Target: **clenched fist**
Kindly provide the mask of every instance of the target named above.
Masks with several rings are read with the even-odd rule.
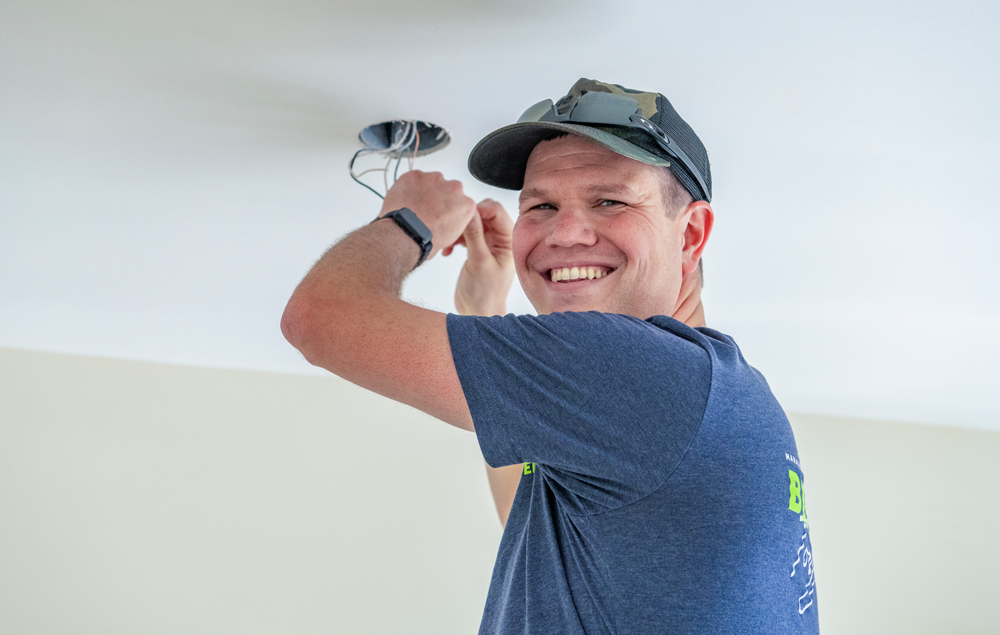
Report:
[[[409,208],[426,224],[433,234],[433,247],[428,257],[432,257],[439,251],[454,244],[462,235],[475,213],[476,207],[474,200],[464,194],[461,182],[454,180],[445,180],[442,174],[437,172],[424,173],[415,169],[403,174],[388,191],[384,199],[380,215],[405,207]]]

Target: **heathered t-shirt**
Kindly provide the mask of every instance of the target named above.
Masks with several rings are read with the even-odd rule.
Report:
[[[448,315],[448,331],[454,360],[486,462],[495,467],[524,463],[523,472],[498,553],[480,632],[486,634],[818,633],[815,581],[803,491],[804,479],[790,425],[761,374],[747,364],[732,338],[707,328],[694,329],[663,315],[644,321],[628,316],[592,312],[482,318]]]

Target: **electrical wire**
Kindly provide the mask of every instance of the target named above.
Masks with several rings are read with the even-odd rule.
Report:
[[[389,189],[388,180],[388,174],[389,166],[392,161],[391,155],[387,160],[387,162],[384,169],[383,168],[383,172],[384,186],[387,194]]]
[[[360,180],[361,176],[373,172],[383,172],[383,183],[386,193],[390,189],[388,175],[392,160],[397,160],[393,174],[393,184],[398,179],[399,165],[405,157],[408,163],[408,170],[412,170],[420,148],[420,135],[418,127],[418,121],[414,120],[392,121],[391,126],[392,141],[385,149],[364,148],[355,153],[349,163],[350,177],[383,199],[384,195],[380,193],[374,188]],[[371,154],[379,154],[387,156],[387,164],[381,168],[371,168],[358,173],[354,173],[354,165],[359,156]],[[445,134],[442,128],[438,134],[438,138]],[[412,146],[412,155],[408,150]]]
[[[420,139],[419,130],[417,130],[416,122],[414,122],[415,138],[414,149],[413,154],[409,161],[409,169],[412,170],[419,149]]]
[[[363,149],[356,152],[349,163],[349,171],[351,178],[364,187],[368,189],[384,200],[384,196],[367,184],[360,180],[353,170],[353,166],[356,159],[363,153],[368,154],[373,152]]]
[[[387,151],[394,153],[402,154],[413,142],[414,138],[417,133],[417,122],[411,120],[401,122],[403,125],[396,129],[394,136],[395,137],[393,145]]]

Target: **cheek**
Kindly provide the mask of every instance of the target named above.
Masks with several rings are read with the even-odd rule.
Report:
[[[512,234],[512,244],[515,267],[520,277],[526,269],[526,262],[536,242],[535,236],[530,223],[523,222],[523,218],[519,218],[515,223]]]
[[[643,270],[654,271],[662,275],[661,269],[671,269],[679,259],[679,242],[673,232],[669,231],[670,227],[656,226],[631,226],[627,225],[614,228],[614,241],[616,245],[634,265]]]

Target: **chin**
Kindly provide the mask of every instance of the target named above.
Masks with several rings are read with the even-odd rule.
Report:
[[[607,294],[608,288],[585,287],[574,290],[554,288],[550,285],[566,283],[556,283],[545,282],[533,288],[522,285],[530,301],[538,314],[545,314],[561,312],[585,312],[589,311],[606,312],[619,312]]]
[[[583,299],[576,299],[572,300],[550,301],[542,304],[542,306],[534,305],[539,314],[543,314],[561,312],[585,312],[592,311],[613,313],[617,311],[602,302],[590,301]]]

